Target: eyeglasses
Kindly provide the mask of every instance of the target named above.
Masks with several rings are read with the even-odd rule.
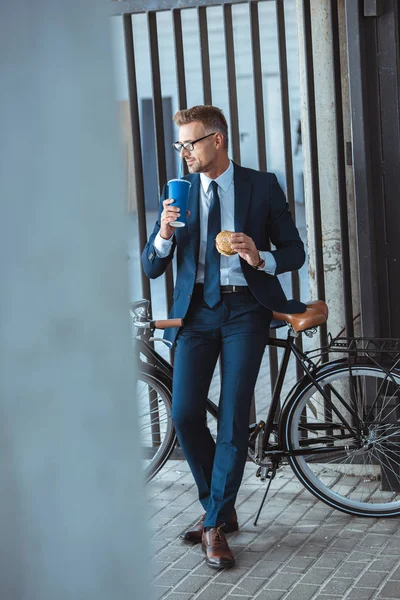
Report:
[[[197,139],[193,141],[188,141],[181,144],[181,143],[177,142],[173,143],[173,147],[174,147],[176,151],[181,152],[182,148],[188,151],[190,151],[194,150],[194,144],[207,138],[213,135],[218,132],[214,132]]]

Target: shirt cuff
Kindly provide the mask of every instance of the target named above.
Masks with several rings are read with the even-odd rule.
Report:
[[[159,232],[158,232],[155,238],[153,243],[156,253],[159,258],[166,258],[170,254],[173,243],[173,235],[171,238],[167,239],[162,238]]]
[[[268,252],[260,252],[260,254],[265,260],[265,265],[260,269],[270,275],[275,275],[276,270],[277,266],[276,261],[272,253]]]

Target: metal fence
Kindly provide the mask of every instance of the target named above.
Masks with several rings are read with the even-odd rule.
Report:
[[[270,162],[268,154],[263,76],[263,34],[260,25],[260,10],[265,3],[274,11],[271,25],[276,31],[276,49],[278,60],[279,98],[281,117],[281,143],[283,147],[286,194],[291,212],[296,220],[296,207],[293,163],[294,155],[293,141],[294,137],[293,124],[291,117],[290,74],[288,68],[288,42],[285,13],[288,4],[294,5],[294,0],[224,1],[169,0],[131,1],[119,0],[111,3],[113,14],[122,16],[124,33],[128,83],[131,129],[133,144],[133,169],[136,198],[140,251],[147,241],[146,208],[143,145],[143,136],[154,136],[158,191],[168,178],[167,169],[168,158],[166,152],[161,63],[159,49],[158,15],[163,11],[168,11],[172,20],[178,108],[187,108],[188,89],[187,85],[188,69],[184,38],[183,17],[184,11],[195,11],[200,45],[199,77],[201,81],[203,103],[213,104],[214,96],[210,53],[210,11],[219,6],[225,49],[225,63],[232,160],[241,163],[241,117],[238,105],[237,57],[244,42],[235,37],[233,18],[237,6],[245,6],[249,25],[249,41],[251,48],[251,67],[248,80],[248,94],[254,108],[257,157],[252,167],[267,171]],[[333,47],[336,118],[336,131],[332,133],[337,136],[341,234],[345,321],[348,336],[353,334],[353,328],[345,168],[346,162],[342,112],[341,74],[338,22],[338,0],[330,0]],[[315,102],[315,87],[310,6],[310,0],[302,0],[304,52],[306,57],[306,77],[311,174],[316,261],[316,275],[319,299],[325,300],[323,250]],[[144,33],[135,29],[134,15],[145,13],[151,82],[154,132],[144,132],[138,93],[138,61],[137,38]],[[173,265],[170,265],[165,276],[166,312],[171,308],[173,295]],[[276,351],[270,349],[270,386],[275,384],[278,365]],[[295,272],[291,274],[291,297],[300,298],[299,274]],[[142,272],[141,279],[143,295],[151,300],[151,285]],[[326,329],[321,329],[322,342],[326,337]]]

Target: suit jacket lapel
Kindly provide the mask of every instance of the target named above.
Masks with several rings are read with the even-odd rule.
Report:
[[[200,236],[200,222],[199,199],[200,176],[198,175],[190,179],[191,185],[188,206],[188,210],[191,211],[187,221],[188,225],[188,232],[190,237],[190,241],[193,253],[194,262],[197,264],[199,254]]]
[[[235,214],[234,218],[235,224],[235,232],[244,232],[246,220],[250,204],[252,186],[244,170],[238,165],[234,164],[234,185],[235,207]]]

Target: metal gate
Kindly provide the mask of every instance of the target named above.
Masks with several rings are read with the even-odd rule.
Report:
[[[301,6],[306,76],[306,89],[310,146],[309,158],[312,193],[316,281],[319,299],[325,299],[324,268],[315,95],[316,85],[313,58],[313,43],[310,0],[211,1],[193,0],[118,0],[111,3],[113,15],[122,17],[126,59],[131,134],[133,146],[132,170],[140,252],[147,241],[148,233],[146,217],[151,199],[145,193],[147,180],[154,179],[158,193],[175,167],[165,140],[171,141],[171,132],[167,130],[173,110],[195,104],[216,104],[223,108],[230,126],[230,155],[234,161],[262,170],[274,170],[276,148],[282,148],[282,171],[281,178],[292,214],[296,220],[301,203],[294,165],[301,154],[301,121],[294,119],[297,74],[293,66],[293,37],[289,30],[296,16],[296,5]],[[352,286],[350,267],[349,232],[345,170],[352,158],[351,145],[344,135],[342,97],[342,72],[340,56],[338,12],[345,0],[329,0],[334,79],[335,135],[337,139],[337,166],[345,323],[348,336],[353,334]],[[280,114],[272,145],[270,127],[265,127],[270,117],[268,97],[270,86],[265,83],[268,79],[275,82]],[[351,0],[345,6],[348,22],[363,19],[363,8],[374,3]],[[173,263],[165,274],[164,314],[171,308],[173,295]],[[247,159],[244,151],[251,137],[241,124],[250,111],[254,120],[251,157]],[[301,283],[298,272],[291,274],[288,295],[300,299]],[[364,92],[356,80],[356,66],[350,62],[357,59],[352,55],[349,61],[353,97]],[[271,387],[277,378],[277,355],[273,350],[269,354]],[[172,68],[175,74],[175,91],[166,93],[165,73]],[[142,296],[152,299],[152,285],[141,271]],[[144,61],[152,89],[143,94],[140,88]],[[154,177],[146,173],[149,151],[154,157]],[[218,85],[223,77],[227,100],[222,107]],[[358,253],[363,253],[367,242],[364,235]],[[196,58],[189,50],[194,43],[197,48]],[[320,341],[326,340],[326,329],[322,328]],[[362,207],[362,197],[356,190],[356,198]],[[145,148],[150,137],[153,151]],[[273,40],[268,47],[265,40],[269,37]],[[368,295],[368,286],[361,290]],[[361,255],[360,268],[365,264]],[[193,101],[193,86],[197,91]],[[274,52],[275,64],[270,58]],[[363,282],[364,270],[359,276]],[[245,55],[247,68],[243,65]]]

